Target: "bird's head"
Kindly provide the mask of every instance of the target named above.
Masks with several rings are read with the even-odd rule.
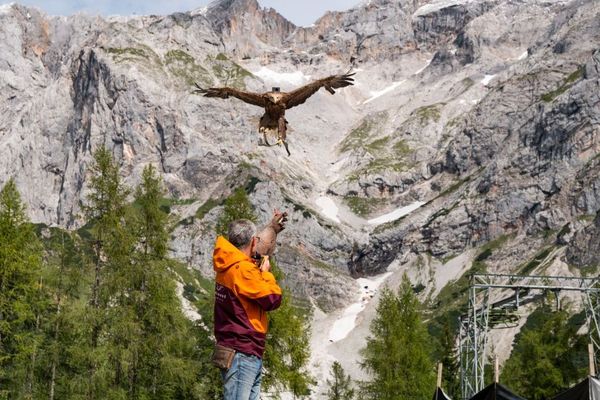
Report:
[[[273,103],[278,103],[279,101],[283,96],[279,87],[273,87],[271,92],[266,93]]]

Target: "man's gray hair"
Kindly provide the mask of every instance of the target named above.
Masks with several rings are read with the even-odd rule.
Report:
[[[249,245],[251,241],[252,237],[256,235],[257,229],[255,225],[252,221],[245,219],[239,219],[241,220],[236,220],[230,223],[228,229],[228,238],[229,242],[239,249],[241,249]]]

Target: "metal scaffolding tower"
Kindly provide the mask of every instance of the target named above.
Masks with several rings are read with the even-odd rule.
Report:
[[[489,329],[516,326],[520,318],[515,313],[519,307],[542,297],[549,292],[556,294],[556,306],[560,309],[560,291],[576,291],[582,294],[589,337],[594,350],[594,362],[598,371],[600,343],[600,278],[586,278],[555,276],[527,276],[496,274],[473,274],[471,280],[471,285],[469,289],[469,297],[468,314],[459,317],[459,358],[462,399],[468,399],[484,388],[484,370],[488,355],[488,335]],[[507,295],[502,300],[491,303],[490,298],[493,290]]]

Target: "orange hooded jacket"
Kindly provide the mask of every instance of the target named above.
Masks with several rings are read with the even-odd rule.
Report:
[[[214,321],[214,330],[217,343],[244,353],[255,355],[262,358],[268,326],[266,312],[278,308],[281,302],[281,290],[271,272],[261,272],[254,262],[226,239],[220,236],[216,242],[213,254],[213,264],[216,275]]]

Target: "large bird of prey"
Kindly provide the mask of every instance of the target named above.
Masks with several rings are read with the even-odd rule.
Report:
[[[259,133],[263,133],[264,145],[270,146],[267,140],[267,134],[276,134],[278,139],[277,144],[283,144],[289,157],[290,154],[286,140],[287,122],[285,115],[286,110],[304,103],[310,97],[323,87],[331,94],[335,94],[335,89],[353,85],[354,79],[351,77],[355,74],[349,72],[345,74],[329,76],[329,77],[315,81],[290,92],[281,92],[279,88],[275,88],[270,92],[260,94],[248,92],[229,87],[211,88],[205,89],[196,84],[196,88],[195,93],[203,94],[206,97],[216,97],[226,99],[231,96],[253,105],[264,108],[265,112],[260,119],[259,126]]]

